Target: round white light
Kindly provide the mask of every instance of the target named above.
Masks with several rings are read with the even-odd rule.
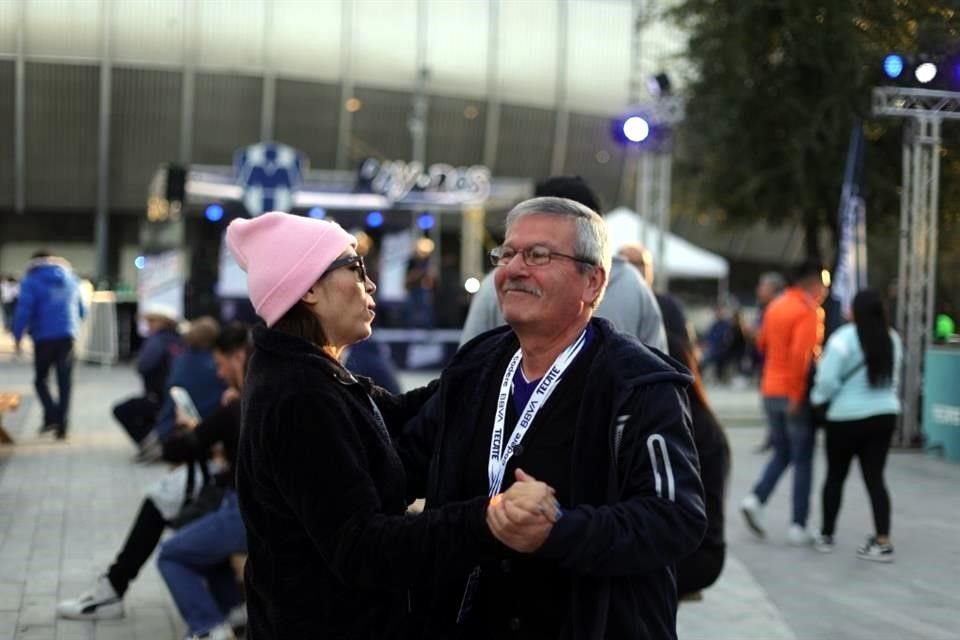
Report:
[[[627,139],[633,142],[643,142],[649,135],[650,128],[648,122],[640,116],[631,116],[623,123],[623,132]]]
[[[937,69],[936,65],[930,62],[925,62],[918,66],[915,71],[915,76],[918,82],[926,84],[932,81],[937,76]]]
[[[464,286],[465,290],[470,294],[474,294],[478,292],[480,287],[480,280],[474,277],[470,277],[465,281]]]

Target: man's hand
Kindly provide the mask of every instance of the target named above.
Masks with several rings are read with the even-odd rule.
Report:
[[[539,549],[546,540],[559,513],[559,507],[556,502],[553,489],[518,469],[516,473],[517,482],[506,492],[493,497],[488,507],[486,520],[491,531],[502,543],[518,552],[529,553]]]

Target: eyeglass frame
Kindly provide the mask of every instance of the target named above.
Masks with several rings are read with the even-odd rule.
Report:
[[[358,278],[358,283],[363,284],[367,282],[368,276],[363,257],[359,255],[351,255],[333,261],[320,276],[318,280],[322,279],[334,271],[343,267],[351,266],[359,266]]]
[[[502,255],[505,245],[500,245],[492,249],[488,254],[492,266],[496,267],[505,266],[517,255],[521,255],[523,261],[526,266],[535,267],[548,265],[554,257],[558,257],[585,264],[591,267],[597,267],[596,263],[588,259],[550,250],[546,245],[538,244],[533,244],[519,251],[513,248],[514,254],[508,258],[501,264],[500,260],[504,259]],[[547,249],[546,262],[538,263],[531,262],[530,251],[536,248]],[[499,252],[501,255],[495,255]]]

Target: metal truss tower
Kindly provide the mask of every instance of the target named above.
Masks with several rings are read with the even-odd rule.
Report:
[[[654,259],[655,285],[658,291],[667,291],[669,279],[665,264],[665,244],[670,225],[672,165],[672,144],[669,140],[657,148],[635,145],[631,150],[635,158],[636,177],[635,186],[635,209],[644,222],[644,233],[641,242],[650,250],[651,227],[655,226],[660,231]],[[657,14],[650,0],[633,0],[633,20],[631,64],[629,80],[629,92],[630,108],[643,113],[651,124],[672,126],[681,121],[684,115],[683,103],[679,98],[667,95],[644,101],[648,79],[652,74],[643,68],[643,32]]]
[[[941,128],[943,120],[960,120],[960,92],[953,92],[895,87],[878,87],[873,90],[873,115],[906,118],[902,150],[903,161],[896,325],[904,339],[904,362],[901,380],[903,410],[895,441],[898,446],[916,446],[920,441],[919,403],[921,395],[924,356],[933,334],[938,236],[938,206],[940,182]]]

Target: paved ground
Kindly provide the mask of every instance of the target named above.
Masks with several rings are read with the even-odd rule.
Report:
[[[960,467],[918,453],[895,453],[889,469],[897,563],[887,566],[857,561],[852,552],[871,525],[865,495],[858,474],[851,477],[839,526],[838,551],[826,557],[807,549],[791,549],[783,541],[787,523],[788,483],[780,486],[769,507],[770,541],[760,544],[751,539],[740,522],[735,504],[751,485],[766,458],[751,451],[762,438],[757,399],[750,390],[715,389],[710,392],[734,445],[734,469],[730,484],[727,531],[731,552],[724,575],[701,602],[682,605],[679,616],[680,638],[720,640],[960,638],[960,593],[954,587],[960,568]],[[82,366],[75,374],[73,429],[69,443],[58,443],[35,436],[39,415],[35,402],[11,421],[20,443],[14,448],[0,448],[0,639],[97,639],[174,640],[183,636],[183,627],[153,563],[149,564],[127,594],[127,619],[106,623],[56,621],[53,614],[55,601],[78,592],[108,564],[124,537],[147,484],[164,473],[163,466],[138,466],[129,461],[134,449],[110,418],[110,403],[138,389],[135,374],[127,367],[105,368]],[[29,364],[13,362],[0,344],[0,389],[31,393]],[[406,375],[403,381],[415,385],[423,376]],[[817,487],[823,475],[822,459],[817,460]],[[819,499],[814,498],[814,513],[819,513]]]

